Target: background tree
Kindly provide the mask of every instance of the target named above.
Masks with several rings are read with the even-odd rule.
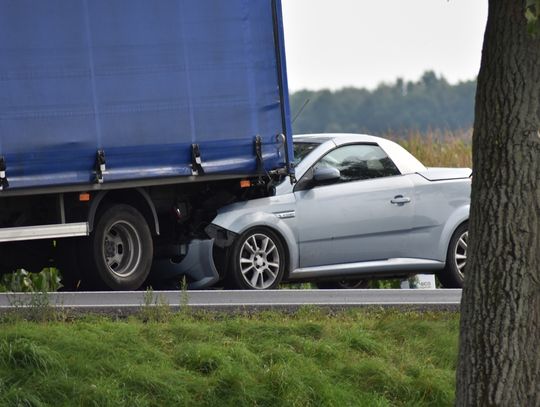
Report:
[[[530,34],[538,25],[539,0],[490,0],[482,60],[477,89],[473,141],[473,161],[474,173],[471,210],[469,259],[461,309],[460,352],[457,373],[457,406],[540,406],[540,40]]]
[[[393,84],[382,84],[372,91],[354,88],[347,88],[332,92],[328,90],[314,91],[300,91],[291,95],[292,112],[298,112],[306,100],[310,101],[293,126],[295,133],[333,132],[363,132],[378,135],[392,131],[397,134],[405,134],[412,130],[468,130],[472,127],[474,115],[474,96],[477,82],[473,80],[451,85],[443,77],[439,77],[433,72],[428,71],[416,82],[406,82],[400,78]]]

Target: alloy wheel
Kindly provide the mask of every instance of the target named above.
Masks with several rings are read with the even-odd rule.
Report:
[[[458,238],[455,249],[455,264],[460,275],[463,276],[465,271],[465,267],[467,262],[468,235],[468,231],[466,231]]]
[[[245,281],[248,285],[255,289],[266,289],[273,285],[278,277],[280,268],[280,258],[279,251],[274,241],[267,235],[259,233],[248,236],[241,247],[239,259],[240,270]]]

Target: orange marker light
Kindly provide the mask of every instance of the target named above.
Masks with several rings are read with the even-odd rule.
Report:
[[[87,202],[90,201],[90,194],[88,193],[80,193],[79,196],[79,201],[83,202]]]
[[[240,187],[243,188],[247,188],[251,187],[251,181],[249,180],[241,180],[240,183]]]

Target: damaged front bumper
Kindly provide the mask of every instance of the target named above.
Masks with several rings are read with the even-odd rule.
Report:
[[[205,230],[210,239],[200,240],[194,240],[189,243],[186,256],[178,264],[169,259],[164,259],[154,260],[151,271],[151,275],[153,279],[162,280],[169,280],[180,279],[183,275],[189,279],[188,289],[198,290],[208,288],[216,284],[220,279],[220,275],[217,269],[214,259],[214,246],[221,248],[230,247],[238,235],[234,233],[211,223]]]
[[[154,260],[151,271],[151,277],[164,280],[170,280],[184,276],[188,277],[189,280],[188,289],[198,290],[210,287],[217,283],[220,278],[213,259],[213,240],[194,240],[189,244],[186,256],[178,264],[168,259]]]
[[[205,228],[205,232],[210,238],[214,240],[214,244],[218,247],[223,248],[230,247],[238,236],[237,234],[214,224],[211,224]]]

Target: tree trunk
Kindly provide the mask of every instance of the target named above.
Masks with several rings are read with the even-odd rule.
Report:
[[[470,223],[470,248],[461,308],[461,326],[459,358],[457,372],[457,406],[540,406],[540,41],[527,33],[524,0],[489,0],[489,14],[477,91],[473,143],[473,165],[474,171]]]

